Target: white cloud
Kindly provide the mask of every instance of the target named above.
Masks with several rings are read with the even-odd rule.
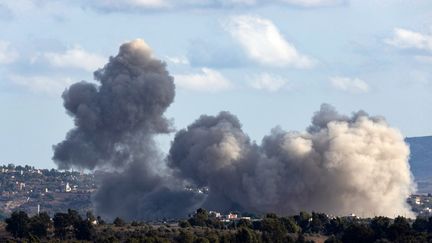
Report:
[[[133,10],[134,8],[149,9],[157,9],[171,7],[171,5],[170,1],[162,0],[125,0],[121,1],[117,0],[96,0],[93,4],[98,7],[111,10],[125,10],[129,9]]]
[[[314,62],[311,58],[299,53],[295,47],[285,39],[275,25],[270,20],[254,16],[246,15],[232,17],[224,23],[224,27],[231,35],[243,48],[249,58],[261,64],[272,66],[281,67],[289,66],[299,68],[308,68],[312,66]]]
[[[3,41],[0,40],[0,64],[8,64],[12,63],[18,59],[19,55],[17,51],[12,48],[11,47],[9,42]]]
[[[280,90],[284,88],[289,88],[288,83],[288,81],[284,78],[277,75],[267,73],[263,73],[259,75],[253,78],[252,77],[251,87],[258,90],[263,90],[271,92],[275,92]]]
[[[432,56],[422,55],[418,55],[414,56],[414,57],[416,61],[428,64],[432,64]]]
[[[73,68],[82,69],[91,72],[96,70],[102,67],[108,61],[103,57],[96,54],[86,52],[86,51],[79,47],[73,47],[75,48],[69,49],[62,53],[51,52],[47,52],[40,55],[47,61],[47,62],[53,66],[57,67],[68,68]]]
[[[168,9],[172,10],[177,9],[189,9],[212,8],[248,7],[252,7],[275,4],[305,7],[322,7],[339,5],[347,0],[181,0],[183,1],[175,0],[126,0],[122,1],[116,0],[103,0],[87,1],[82,0],[82,4],[86,5],[90,5],[96,8],[112,11],[121,11],[128,10],[132,11],[141,10],[161,10]]]
[[[432,51],[432,35],[423,34],[418,32],[416,32],[409,30],[400,28],[396,28],[395,30],[394,28],[394,35],[391,39],[387,39],[384,41],[388,44],[399,48],[406,49],[410,48],[411,49],[416,49],[423,50]]]
[[[75,82],[71,78],[59,77],[37,76],[28,76],[12,75],[8,77],[12,82],[19,86],[23,87],[29,90],[34,93],[46,94],[51,95],[59,95],[69,86]]]
[[[219,72],[208,68],[202,68],[201,73],[185,74],[181,74],[175,75],[175,83],[178,87],[189,90],[198,91],[214,92],[227,90],[233,87],[232,83]]]
[[[339,5],[345,2],[344,0],[279,0],[279,2],[286,3],[298,6],[305,7],[317,7],[332,6]]]
[[[189,60],[186,57],[182,56],[167,56],[166,59],[170,62],[174,64],[188,65],[189,64]]]
[[[337,76],[335,77],[331,77],[330,80],[332,86],[337,89],[354,93],[365,93],[369,91],[369,87],[367,83],[364,81],[358,78],[354,78],[342,77]]]

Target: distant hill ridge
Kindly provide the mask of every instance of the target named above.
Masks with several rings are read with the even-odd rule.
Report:
[[[411,170],[418,184],[418,191],[423,192],[432,193],[432,136],[424,136],[422,137],[414,137],[406,138],[405,141],[409,144],[411,152],[410,158],[409,163],[410,161]]]

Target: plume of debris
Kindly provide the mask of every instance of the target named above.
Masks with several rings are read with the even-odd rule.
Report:
[[[388,126],[384,119],[370,116],[362,111],[355,113],[350,117],[338,114],[330,105],[324,104],[312,119],[312,123],[307,132],[288,132],[275,127],[259,146],[251,141],[243,131],[237,118],[231,114],[223,112],[216,116],[202,116],[185,130],[181,130],[176,136],[170,151],[169,164],[175,171],[178,176],[198,185],[208,187],[210,192],[204,206],[224,211],[239,210],[262,212],[275,212],[281,214],[293,214],[302,210],[323,212],[338,215],[347,215],[353,213],[363,216],[383,215],[392,217],[396,215],[414,216],[405,199],[415,190],[408,163],[409,149],[399,131]]]
[[[64,141],[54,146],[54,155],[53,159],[60,169],[68,169],[72,167],[94,170],[99,169],[105,170],[100,181],[100,187],[94,197],[94,202],[97,212],[105,216],[111,217],[120,216],[130,219],[148,219],[170,215],[186,216],[193,208],[195,199],[199,199],[199,195],[193,195],[189,192],[185,191],[179,183],[172,183],[176,180],[169,177],[169,173],[159,174],[163,167],[163,159],[154,141],[154,135],[167,133],[171,131],[171,122],[164,117],[163,113],[174,100],[175,90],[173,79],[166,70],[165,63],[152,57],[151,50],[145,42],[140,39],[121,45],[118,55],[111,58],[105,66],[94,73],[95,79],[100,85],[83,81],[73,85],[63,93],[64,106],[69,114],[74,118],[75,128],[68,133]]]
[[[140,39],[122,45],[117,56],[111,57],[108,63],[94,74],[97,84],[83,81],[73,85],[63,93],[64,107],[74,119],[75,127],[68,133],[65,140],[55,146],[53,159],[60,169],[79,168],[105,171],[99,179],[99,188],[93,197],[96,211],[106,217],[122,217],[128,219],[146,219],[182,217],[202,206],[215,210],[226,211],[232,210],[288,214],[297,213],[302,210],[323,212],[338,215],[346,215],[352,213],[363,216],[383,215],[392,217],[396,215],[414,216],[405,200],[415,189],[408,162],[409,150],[400,132],[389,126],[383,118],[370,116],[362,111],[347,116],[339,114],[332,106],[325,104],[313,116],[311,125],[303,132],[289,132],[277,127],[258,144],[250,139],[243,130],[239,119],[228,112],[222,112],[215,116],[203,115],[192,124],[176,134],[168,155],[164,157],[154,140],[155,135],[168,133],[173,130],[171,122],[164,116],[164,112],[174,100],[175,90],[173,79],[167,71],[164,63],[153,57],[150,48]],[[189,187],[208,189],[208,194],[186,189]]]

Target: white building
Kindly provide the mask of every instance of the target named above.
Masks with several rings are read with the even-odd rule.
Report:
[[[65,188],[65,192],[71,192],[72,190],[68,182],[67,181]]]

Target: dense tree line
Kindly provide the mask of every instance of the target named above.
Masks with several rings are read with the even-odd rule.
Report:
[[[5,219],[6,225],[6,230],[15,238],[27,238],[37,242],[48,237],[50,232],[52,231],[54,237],[62,240],[70,238],[74,238],[78,240],[92,240],[94,235],[94,227],[92,223],[95,219],[93,215],[89,212],[84,220],[77,211],[69,209],[67,213],[56,213],[52,219],[50,217],[47,213],[43,212],[39,214],[29,217],[26,212],[21,211],[13,212],[10,217]]]
[[[176,225],[151,225],[141,222],[135,222],[128,223],[117,217],[111,224],[107,224],[99,217],[95,217],[89,212],[84,218],[74,210],[69,210],[64,213],[56,213],[52,219],[45,212],[31,217],[24,212],[14,212],[6,220],[6,229],[14,239],[26,239],[30,242],[68,240],[74,240],[92,242],[155,242],[202,243],[235,243],[239,242],[260,243],[305,242],[313,242],[314,237],[318,237],[328,243],[341,242],[353,243],[362,242],[432,242],[432,218],[419,217],[414,220],[399,217],[392,219],[385,217],[377,217],[370,219],[360,219],[352,217],[330,217],[321,213],[312,213],[302,212],[297,215],[286,217],[280,217],[274,214],[268,214],[259,219],[247,220],[243,219],[227,222],[223,222],[211,215],[204,209],[199,209],[187,220],[181,221]],[[95,226],[94,222],[99,222]]]

